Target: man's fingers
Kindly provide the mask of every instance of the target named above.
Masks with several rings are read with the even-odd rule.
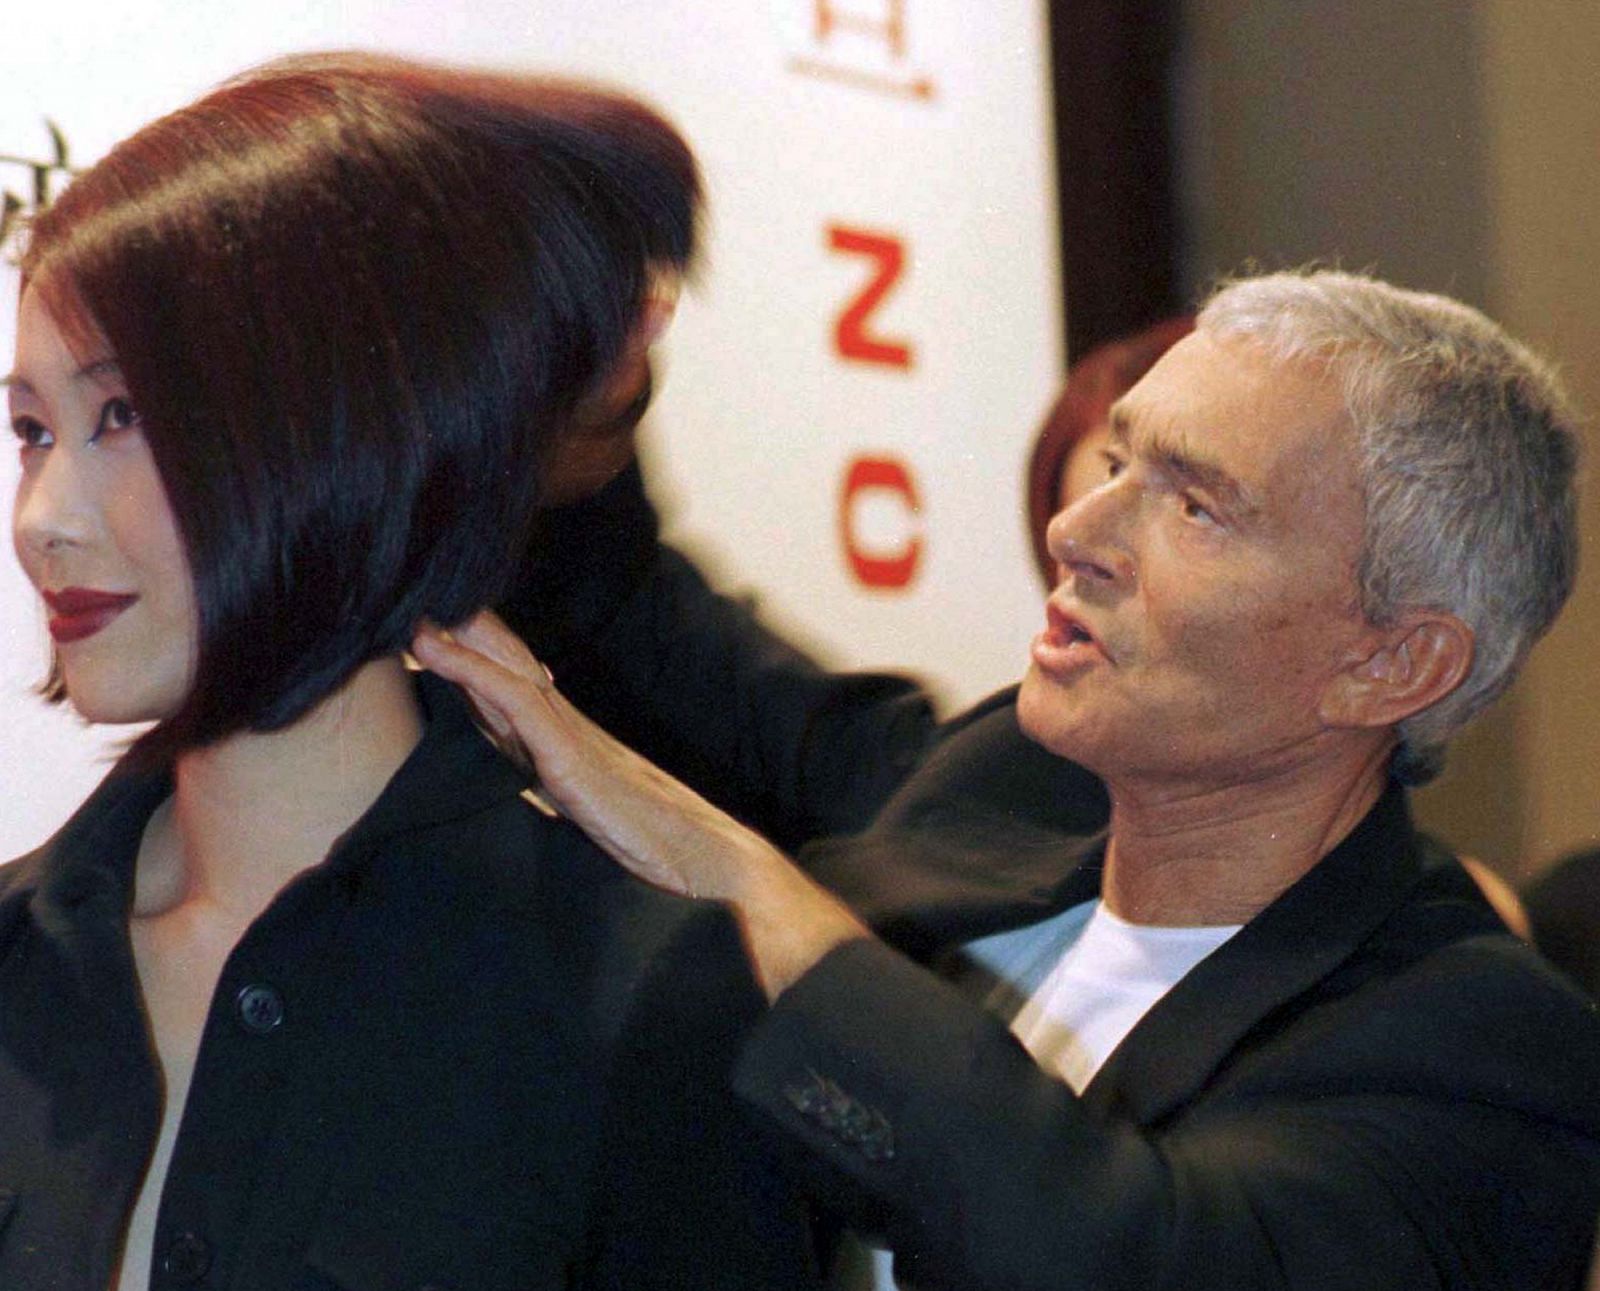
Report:
[[[484,609],[452,630],[451,634],[458,644],[482,654],[512,673],[521,676],[541,689],[548,688],[550,673],[533,655],[524,642],[492,612]]]
[[[614,742],[567,701],[554,686],[549,672],[499,620],[486,613],[447,633],[428,623],[420,624],[413,642],[413,654],[429,669],[460,687],[508,752],[520,763],[544,765],[551,756],[570,766],[575,756],[608,755]]]
[[[630,813],[657,814],[663,793],[651,777],[676,785],[585,717],[562,696],[526,647],[492,616],[482,615],[448,634],[427,623],[419,627],[413,649],[420,662],[463,689],[502,750],[517,763],[536,772],[548,797],[603,842],[619,827],[626,834],[637,827],[627,823]],[[609,817],[598,806],[603,801],[610,801]]]
[[[502,720],[496,727],[520,714],[527,714],[530,720],[537,721],[548,714],[551,691],[548,673],[524,650],[525,658],[508,666],[469,643],[458,640],[431,625],[419,626],[411,650],[419,662],[438,675],[462,687],[480,708],[492,708],[498,711]]]

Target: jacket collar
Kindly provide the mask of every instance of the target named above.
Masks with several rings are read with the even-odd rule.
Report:
[[[995,932],[1030,924],[1075,904],[1099,897],[1108,804],[1096,778],[1038,746],[1017,728],[1013,704],[996,705],[945,740],[867,831],[814,845],[801,853],[809,871],[849,902],[884,939],[915,958],[927,961],[941,951]],[[1392,782],[1369,813],[1344,840],[1154,1006],[1117,1049],[1085,1091],[1086,1104],[1149,1124],[1184,1103],[1263,1017],[1328,976],[1390,915],[1423,875],[1423,860],[1403,789]]]
[[[529,784],[521,772],[501,756],[477,726],[467,700],[458,688],[429,672],[413,673],[427,724],[423,739],[390,781],[381,795],[334,849],[337,854],[354,844],[374,844],[388,837],[409,835],[470,816],[496,803],[522,794]]]
[[[954,944],[1032,922],[1097,895],[1108,803],[1102,784],[1093,775],[1045,750],[1017,727],[1012,691],[1002,693],[949,734],[863,833],[814,843],[801,851],[801,862],[812,876],[835,891],[890,943],[915,958],[925,959]]]
[[[1212,955],[1203,960],[1144,1016],[1085,1089],[1085,1103],[1093,1110],[1149,1125],[1188,1102],[1260,1020],[1326,978],[1388,919],[1423,876],[1423,861],[1403,788],[1392,782],[1368,814],[1345,839]]]
[[[498,753],[476,727],[468,702],[453,685],[425,672],[413,675],[427,724],[422,739],[368,810],[331,849],[327,865],[338,870],[355,863],[382,841],[439,826],[521,793],[526,785],[521,773]],[[51,839],[16,863],[21,868],[9,895],[10,901],[25,903],[41,926],[59,928],[63,918],[89,902],[125,913],[131,897],[134,864],[145,825],[154,809],[173,791],[170,768],[138,769],[130,758],[116,764],[95,791]]]

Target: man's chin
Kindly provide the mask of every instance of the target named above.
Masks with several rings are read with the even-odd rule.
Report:
[[[1068,689],[1032,663],[1021,680],[1016,703],[1016,714],[1019,727],[1023,733],[1052,753],[1082,764],[1085,750],[1079,747],[1083,742],[1078,727],[1078,707]]]

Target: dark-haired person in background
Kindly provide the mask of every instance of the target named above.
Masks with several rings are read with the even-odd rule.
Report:
[[[1600,1198],[1600,1023],[1595,1007],[1506,931],[1456,861],[1412,830],[1404,784],[1427,776],[1446,740],[1505,686],[1569,593],[1576,551],[1572,417],[1546,366],[1481,315],[1458,303],[1339,273],[1273,275],[1229,284],[1113,411],[1106,481],[1053,519],[1049,553],[1065,568],[1023,682],[940,729],[904,682],[828,675],[705,587],[690,565],[654,544],[653,520],[630,474],[570,525],[560,569],[529,569],[505,610],[550,658],[563,687],[798,855],[810,878],[772,845],[593,726],[559,694],[517,640],[490,619],[416,643],[423,662],[469,686],[491,727],[530,748],[546,792],[625,866],[672,889],[731,901],[773,1007],[742,1050],[737,1088],[810,1171],[816,1193],[894,1252],[895,1277],[918,1289],[1571,1288],[1583,1277]]]
[[[86,721],[155,723],[55,838],[0,872],[0,1285],[11,1291],[141,1291],[145,1287],[320,1288],[799,1287],[813,1283],[807,1226],[732,1123],[726,1076],[739,1026],[761,1003],[727,912],[651,890],[611,865],[579,832],[526,802],[522,777],[483,740],[455,689],[405,671],[400,655],[420,617],[452,624],[498,597],[533,514],[542,458],[589,407],[647,308],[653,273],[689,259],[698,189],[693,157],[670,127],[635,101],[566,85],[342,55],[274,64],[142,129],[79,177],[28,233],[9,414],[22,456],[14,545],[48,615],[59,685]]]
[[[1523,887],[1520,894],[1531,936],[1540,950],[1596,998],[1600,1000],[1600,852],[1588,850],[1562,858]]]

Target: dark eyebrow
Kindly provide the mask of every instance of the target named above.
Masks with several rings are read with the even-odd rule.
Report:
[[[71,380],[96,382],[108,377],[120,377],[121,373],[120,365],[115,358],[107,357],[87,363],[73,373]],[[13,372],[0,377],[0,387],[14,389],[26,394],[33,395],[37,393],[31,383],[17,373]]]
[[[1149,435],[1143,450],[1144,455],[1180,481],[1200,488],[1216,498],[1222,509],[1238,519],[1253,519],[1261,514],[1261,505],[1250,490],[1218,463],[1184,442],[1153,433]],[[1131,415],[1120,399],[1107,413],[1113,440],[1126,448],[1130,439]]]
[[[1238,519],[1250,519],[1259,515],[1261,508],[1251,492],[1235,477],[1213,460],[1197,453],[1182,443],[1154,437],[1148,448],[1149,456],[1176,478],[1199,487],[1217,499],[1226,512]]]
[[[107,357],[87,363],[74,374],[73,380],[97,381],[107,377],[121,378],[121,366],[115,358]]]

